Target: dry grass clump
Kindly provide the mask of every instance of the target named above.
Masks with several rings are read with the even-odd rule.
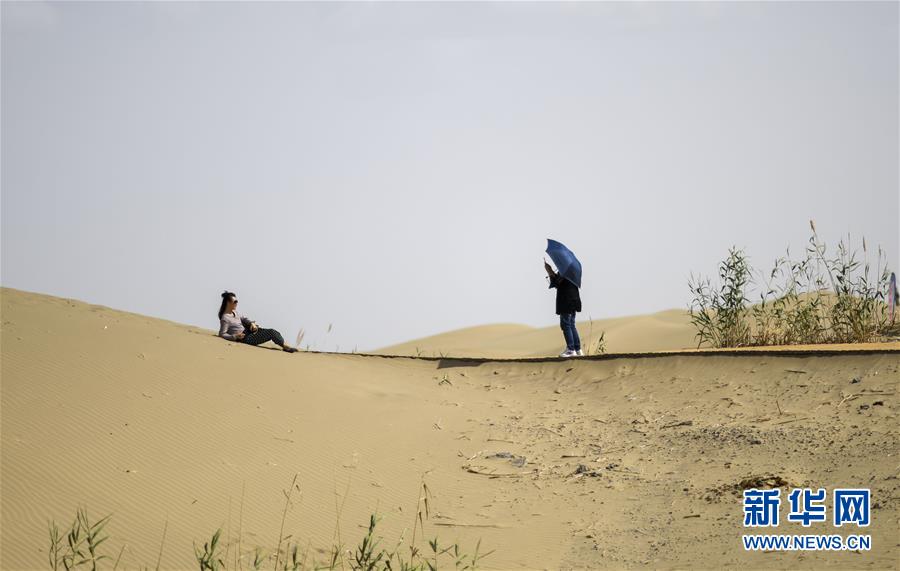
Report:
[[[710,279],[691,276],[689,285],[693,298],[691,305],[691,321],[697,330],[698,346],[728,347],[832,343],[861,343],[881,340],[892,326],[886,298],[890,273],[880,246],[873,274],[870,264],[866,240],[862,239],[862,259],[858,259],[858,250],[850,251],[850,237],[840,241],[835,252],[829,256],[826,246],[817,236],[814,222],[810,221],[812,233],[802,258],[794,260],[788,250],[785,256],[777,259],[771,271],[756,278],[743,250],[732,247],[727,258],[719,266],[719,283],[714,286]],[[754,285],[760,288],[758,304],[750,305],[749,291]]]
[[[590,356],[593,355],[602,355],[607,353],[605,335],[605,331],[601,331],[598,339],[594,342],[593,331],[593,320],[592,316],[589,316],[589,334],[586,344],[586,355]]]

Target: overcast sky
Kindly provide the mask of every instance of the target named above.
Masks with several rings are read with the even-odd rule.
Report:
[[[900,3],[504,3],[500,4],[382,3],[2,3],[2,286],[59,295],[214,329],[222,290],[237,291],[242,312],[293,340],[301,326],[316,349],[366,350],[450,329],[488,323],[555,324],[553,292],[546,289],[542,260],[546,237],[570,245],[584,265],[582,318],[616,316],[688,307],[690,272],[712,274],[732,244],[745,248],[756,266],[766,267],[788,247],[801,252],[815,218],[820,235],[832,244],[848,232],[886,248],[893,269],[899,266],[898,100]]]

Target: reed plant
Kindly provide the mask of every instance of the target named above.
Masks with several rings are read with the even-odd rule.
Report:
[[[61,568],[67,571],[82,568],[96,571],[99,563],[110,557],[99,553],[99,547],[110,538],[105,534],[104,529],[110,519],[109,515],[91,524],[86,509],[78,508],[73,522],[64,535],[60,535],[60,529],[54,520],[49,523],[49,530],[50,547],[48,552],[50,568],[57,571]]]
[[[697,330],[697,336],[700,341],[699,345],[705,342],[715,347],[735,347],[749,345],[751,340],[748,319],[746,289],[751,280],[751,270],[746,255],[743,250],[732,247],[727,258],[719,266],[719,284],[714,285],[710,279],[691,275],[689,287],[693,295],[691,306],[691,322]]]
[[[194,544],[194,557],[199,571],[223,571],[243,569],[245,564],[252,570],[270,569],[277,571],[335,570],[348,568],[354,571],[436,571],[444,566],[460,571],[475,570],[484,558],[493,552],[482,553],[480,539],[471,554],[465,552],[457,541],[444,547],[437,536],[427,540],[428,550],[422,551],[416,543],[417,530],[424,535],[430,512],[429,503],[431,493],[423,479],[420,487],[410,544],[405,548],[403,534],[391,549],[383,547],[383,537],[378,534],[377,527],[381,517],[376,514],[370,515],[366,533],[353,550],[345,548],[337,530],[330,549],[319,551],[326,554],[322,561],[310,556],[310,545],[303,546],[300,540],[290,535],[283,536],[286,513],[291,504],[292,490],[300,491],[296,476],[285,493],[286,501],[282,516],[277,546],[273,551],[258,545],[243,553],[239,536],[237,540],[237,552],[232,562],[228,556],[228,536],[223,539],[221,527],[200,545]],[[49,524],[49,566],[52,571],[86,569],[97,571],[99,562],[110,558],[100,553],[100,545],[109,539],[104,530],[111,515],[93,523],[88,519],[86,510],[79,508],[72,524],[65,532],[52,520]],[[118,559],[113,569],[118,567]]]
[[[890,273],[883,250],[879,247],[874,269],[870,264],[868,246],[863,237],[861,260],[858,250],[853,250],[850,236],[840,240],[834,253],[830,254],[827,247],[818,237],[814,222],[810,221],[811,235],[803,255],[795,260],[788,249],[785,256],[776,259],[770,272],[755,274],[743,250],[732,247],[727,258],[719,265],[719,282],[715,284],[708,278],[691,277],[688,284],[693,297],[691,304],[691,322],[697,330],[698,346],[727,347],[832,343],[860,343],[876,341],[884,337],[890,326],[886,301],[886,294]],[[750,307],[748,297],[753,286],[759,288],[758,302]]]

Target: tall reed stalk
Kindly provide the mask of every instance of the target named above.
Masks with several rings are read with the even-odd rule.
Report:
[[[858,250],[851,250],[851,236],[840,240],[835,253],[830,255],[826,244],[819,239],[814,222],[810,221],[811,235],[803,257],[794,260],[788,248],[785,256],[776,259],[771,270],[755,278],[744,251],[732,247],[727,258],[719,265],[719,282],[714,285],[710,279],[691,276],[688,284],[693,297],[691,304],[691,321],[697,332],[698,346],[727,347],[832,343],[859,343],[875,341],[883,337],[890,327],[886,296],[890,273],[883,250],[879,247],[874,269],[870,266],[867,241],[862,239],[862,260],[858,259]],[[749,291],[754,286],[760,289],[757,303],[749,307]]]

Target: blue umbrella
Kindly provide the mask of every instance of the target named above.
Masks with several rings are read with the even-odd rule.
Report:
[[[556,266],[560,275],[571,282],[578,287],[581,288],[582,268],[581,264],[572,251],[560,242],[548,238],[548,245],[546,251]]]

